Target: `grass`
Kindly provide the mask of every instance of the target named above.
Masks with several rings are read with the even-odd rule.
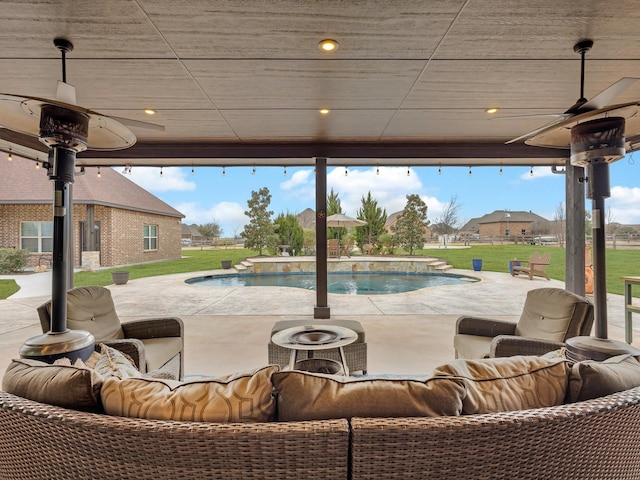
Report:
[[[483,271],[508,272],[509,260],[515,258],[526,261],[533,252],[550,252],[550,264],[545,271],[551,278],[563,281],[565,280],[565,248],[524,245],[479,245],[464,249],[440,249],[436,250],[430,249],[418,251],[419,255],[429,255],[442,258],[455,268],[466,269],[472,269],[472,259],[480,257],[483,261]],[[629,276],[640,275],[640,250],[634,250],[606,249],[606,274],[607,289],[608,293],[624,295],[624,281],[620,280],[622,276]]]
[[[180,259],[108,269],[92,272],[77,272],[74,276],[74,286],[100,285],[104,286],[112,284],[111,272],[125,270],[130,272],[129,278],[133,279],[170,274],[183,273],[217,269],[221,268],[221,260],[232,260],[233,265],[248,257],[257,255],[256,251],[245,249],[184,249],[182,253],[184,257]]]
[[[77,272],[74,277],[74,286],[99,285],[105,286],[112,284],[111,271],[126,270],[130,272],[130,279],[149,277],[170,274],[194,272],[221,268],[220,262],[224,259],[232,260],[233,265],[239,263],[242,259],[257,255],[256,251],[245,249],[184,249],[182,259],[102,270],[95,272]],[[526,245],[477,245],[470,248],[433,249],[418,250],[417,255],[435,256],[443,259],[455,268],[471,270],[473,258],[482,258],[484,271],[508,272],[509,259],[527,260],[534,251],[550,253],[551,259],[546,271],[550,277],[561,281],[565,281],[565,249],[557,247],[545,247]],[[640,275],[640,257],[640,250],[614,250],[608,249],[606,255],[607,279],[607,289],[609,293],[624,295],[624,283],[620,276]],[[20,289],[13,280],[0,280],[0,299],[5,299]]]
[[[15,280],[9,279],[2,279],[0,282],[0,299],[5,299],[17,292],[20,288]]]

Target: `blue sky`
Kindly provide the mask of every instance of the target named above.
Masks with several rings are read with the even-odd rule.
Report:
[[[380,167],[378,175],[375,168],[349,168],[346,177],[344,167],[328,168],[328,190],[332,188],[338,193],[344,213],[355,217],[361,205],[361,199],[368,191],[389,214],[403,209],[407,194],[419,194],[428,206],[428,220],[435,221],[453,195],[458,195],[460,226],[470,219],[497,210],[529,210],[551,220],[559,204],[564,201],[564,175],[553,174],[549,167],[534,167],[532,176],[529,167],[504,167],[501,175],[498,167],[473,167],[471,176],[467,167],[442,167],[440,175],[437,167],[411,167],[407,176],[408,167]],[[223,176],[221,167],[198,167],[194,169],[174,167],[164,168],[162,177],[159,168],[134,167],[127,177],[184,214],[186,223],[202,224],[216,221],[221,226],[225,237],[240,233],[247,222],[244,212],[252,192],[266,186],[272,194],[271,209],[277,214],[281,212],[299,213],[308,207],[314,209],[315,197],[315,180],[312,168],[287,168],[285,176],[283,168],[257,166],[254,175],[251,167],[227,167]],[[606,201],[606,208],[611,210],[614,221],[627,224],[640,224],[640,153],[636,153],[637,161],[632,154],[610,165],[612,197]],[[592,204],[587,198],[586,205],[589,210]]]

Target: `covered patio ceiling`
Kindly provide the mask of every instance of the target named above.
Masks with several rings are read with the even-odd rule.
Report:
[[[640,77],[640,10],[636,1],[513,0],[365,1],[316,0],[226,1],[194,0],[103,0],[99,2],[78,2],[74,0],[0,1],[0,38],[1,92],[55,98],[57,80],[61,79],[60,54],[53,45],[54,37],[65,37],[75,44],[67,57],[67,82],[76,86],[78,104],[101,113],[164,125],[164,131],[131,126],[138,140],[132,148],[112,152],[86,151],[78,154],[77,165],[229,165],[314,165],[314,157],[327,157],[327,165],[533,165],[564,165],[569,151],[505,142],[541,126],[553,118],[536,116],[497,120],[492,117],[564,113],[580,96],[580,58],[572,46],[584,37],[595,40],[586,62],[585,95],[588,99],[623,77]],[[38,140],[1,128],[0,149],[38,160],[46,159],[46,149]],[[640,81],[615,99],[616,104],[640,99]],[[319,41],[328,38],[338,41],[339,48],[330,55],[319,50]],[[493,116],[484,111],[491,106],[500,110]],[[143,112],[147,107],[158,112],[151,117]]]

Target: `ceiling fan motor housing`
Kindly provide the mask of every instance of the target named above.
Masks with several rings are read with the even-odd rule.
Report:
[[[87,143],[89,119],[89,115],[55,105],[43,105],[41,110],[39,140],[49,147],[61,147],[78,152],[84,151],[87,147]]]
[[[609,117],[592,120],[578,124],[571,128],[571,155],[570,160],[572,165],[585,167],[599,162],[611,163],[617,161],[625,155],[625,119],[621,117]]]

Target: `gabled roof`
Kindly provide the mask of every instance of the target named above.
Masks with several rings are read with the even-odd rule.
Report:
[[[102,168],[98,177],[98,168],[86,168],[84,174],[77,174],[73,186],[73,203],[99,205],[168,216],[183,218],[183,214],[128,179],[111,168]],[[53,186],[48,176],[45,168],[36,169],[33,161],[26,160],[13,155],[13,161],[8,161],[5,154],[0,154],[0,177],[2,181],[0,187],[0,204],[52,204]]]
[[[511,222],[543,222],[547,223],[550,221],[543,217],[532,212],[520,211],[513,211],[498,210],[480,217],[474,218],[469,221],[459,230],[465,232],[478,232],[480,224],[495,223],[506,222],[507,220]],[[505,214],[509,214],[508,218]]]

